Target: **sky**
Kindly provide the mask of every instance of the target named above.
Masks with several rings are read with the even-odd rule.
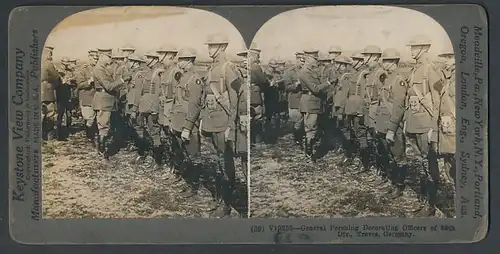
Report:
[[[344,50],[352,51],[361,50],[368,44],[376,45],[384,49],[390,47],[400,50],[403,61],[411,60],[409,49],[406,45],[412,36],[422,33],[426,34],[434,41],[430,49],[430,56],[434,57],[446,46],[450,46],[451,42],[447,34],[440,24],[430,17],[420,12],[404,8],[384,6],[323,6],[321,7],[310,7],[293,10],[279,14],[268,21],[260,28],[253,40],[262,51],[261,58],[263,62],[267,62],[269,58],[278,56],[284,59],[294,59],[294,53],[308,47],[312,47],[322,50],[326,50],[333,45],[338,45]]]
[[[246,49],[245,43],[237,29],[226,19],[216,14],[202,10],[179,7],[154,6],[132,7],[106,7],[80,12],[68,17],[59,23],[48,36],[46,43],[55,46],[53,55],[55,62],[65,56],[86,59],[88,49],[99,47],[117,48],[130,43],[138,49],[138,53],[153,50],[166,43],[170,43],[180,48],[186,46],[195,48],[198,52],[199,59],[204,61],[209,60],[207,47],[204,43],[208,35],[214,33],[224,33],[229,37],[230,43],[227,50],[228,53],[234,55],[238,52]]]

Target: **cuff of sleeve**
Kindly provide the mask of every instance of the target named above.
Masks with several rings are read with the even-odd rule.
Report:
[[[399,123],[394,123],[393,121],[389,121],[388,126],[388,130],[390,130],[394,132],[396,132],[397,128],[399,127]]]
[[[190,132],[193,128],[195,124],[194,122],[188,119],[185,119],[184,123],[184,127],[182,128],[189,130]]]

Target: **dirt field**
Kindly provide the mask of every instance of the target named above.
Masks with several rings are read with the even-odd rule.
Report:
[[[59,219],[68,218],[158,218],[189,217],[208,218],[211,213],[207,211],[213,190],[213,175],[208,173],[204,185],[197,196],[189,198],[183,198],[178,195],[185,181],[175,184],[173,178],[167,169],[159,171],[152,171],[153,160],[149,157],[143,165],[135,165],[130,162],[137,156],[134,152],[121,151],[110,158],[108,162],[100,158],[95,150],[85,140],[84,133],[80,131],[71,135],[68,141],[55,141],[47,142],[43,147],[43,218]],[[234,205],[231,217],[239,217],[237,210],[246,212],[246,184],[240,181],[235,195],[236,201]],[[243,179],[242,171],[237,171],[237,178]],[[241,170],[241,165],[237,162],[237,170]],[[212,166],[206,161],[207,169]]]
[[[343,168],[337,165],[342,161],[343,156],[330,152],[314,164],[308,160],[298,146],[294,144],[291,135],[286,135],[278,140],[277,144],[269,145],[258,145],[252,150],[251,159],[251,184],[250,189],[251,203],[250,212],[252,217],[294,218],[315,217],[321,218],[350,217],[414,217],[422,217],[415,211],[419,207],[416,191],[417,185],[415,168],[409,170],[406,188],[404,192],[404,196],[394,200],[389,199],[386,194],[390,183],[376,185],[375,181],[378,177],[375,172],[371,171],[359,174],[360,168]],[[454,192],[450,183],[445,181],[445,186],[440,187],[439,194],[438,217],[454,217]]]

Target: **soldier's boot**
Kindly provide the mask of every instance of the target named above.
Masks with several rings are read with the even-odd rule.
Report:
[[[114,143],[110,137],[107,136],[103,139],[102,143],[103,149],[103,156],[105,160],[109,160],[111,147]]]
[[[200,184],[200,169],[199,165],[189,165],[187,170],[188,170],[187,174],[188,184],[183,190],[180,194],[181,197],[187,198],[192,197],[198,194],[198,192]]]
[[[437,183],[433,181],[428,181],[427,185],[428,185],[427,189],[427,193],[428,203],[429,205],[426,211],[426,215],[429,217],[432,217],[436,215],[437,195],[438,183]]]
[[[55,130],[48,130],[46,136],[47,134],[47,141],[50,141],[55,139],[56,135]]]
[[[389,199],[396,199],[402,196],[403,196],[404,186],[398,185],[395,186],[391,188],[390,189],[387,194]]]
[[[163,146],[154,146],[153,149],[153,158],[155,162],[154,170],[161,170],[163,167],[163,154],[164,156],[163,149],[164,151]]]
[[[207,211],[212,212],[218,210],[221,205],[223,202],[223,192],[222,188],[223,188],[222,184],[222,180],[220,175],[216,175],[215,178],[215,192],[213,196],[213,198],[209,203],[208,205],[209,207]]]
[[[223,183],[221,191],[222,191],[221,199],[219,201],[219,205],[217,210],[216,210],[212,213],[211,217],[218,218],[222,218],[230,216],[231,211],[230,200],[232,200],[232,189],[228,181],[223,179]]]

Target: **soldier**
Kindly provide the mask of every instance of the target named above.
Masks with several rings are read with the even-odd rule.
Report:
[[[257,48],[258,47],[253,42],[249,51],[248,58],[250,69],[250,105],[251,125],[250,130],[251,134],[251,144],[259,143],[260,141],[263,128],[265,121],[264,115],[266,110],[265,111],[264,96],[264,92],[269,85],[267,78],[259,63],[260,63],[260,54],[261,50]]]
[[[125,62],[129,61],[128,60],[128,57],[135,53],[136,50],[135,47],[129,44],[127,44],[125,45],[119,49],[123,54],[125,57]]]
[[[86,139],[90,142],[94,147],[95,145],[94,141],[96,129],[95,117],[97,115],[92,107],[92,103],[95,92],[95,87],[93,75],[93,70],[97,63],[98,58],[97,54],[97,50],[92,49],[88,51],[88,59],[89,63],[83,65],[76,75],[76,79],[77,87],[79,90],[79,102],[82,114],[85,124]]]
[[[280,117],[281,121],[286,121],[288,118],[288,110],[287,93],[283,82],[282,85],[279,89],[279,107]],[[282,79],[286,68],[286,61],[280,58],[276,59],[277,66],[276,70],[279,72]]]
[[[318,120],[320,115],[324,113],[324,102],[326,98],[326,92],[332,85],[328,79],[325,83],[321,83],[319,70],[317,66],[318,52],[320,51],[313,49],[306,49],[304,52],[305,63],[303,68],[299,72],[299,79],[301,84],[302,94],[300,104],[300,109],[303,115],[303,118],[305,130],[305,136],[306,138],[304,147],[306,155],[314,161],[316,160],[315,145],[318,138],[317,134],[318,128]]]
[[[280,129],[280,123],[281,119],[280,114],[280,110],[281,104],[283,100],[282,95],[282,90],[284,90],[284,81],[282,73],[278,69],[278,65],[276,59],[271,58],[268,64],[268,68],[266,74],[270,84],[264,92],[264,100],[266,112],[265,113],[266,117],[265,132],[266,137],[267,137],[265,141],[272,143],[278,138]]]
[[[342,49],[341,47],[337,45],[333,45],[333,47],[332,45],[328,51],[328,54],[329,52],[331,58],[336,59],[336,57],[337,57],[342,54]]]
[[[227,37],[223,35],[210,35],[206,44],[207,44],[210,57],[215,60],[208,73],[207,84],[203,87],[204,89],[199,98],[195,98],[190,102],[188,113],[182,135],[183,139],[188,139],[197,120],[201,118],[202,124],[201,128],[202,134],[209,141],[212,157],[217,160],[216,177],[216,189],[217,205],[212,208],[216,209],[213,215],[217,217],[224,217],[230,215],[232,199],[232,195],[235,184],[235,171],[232,150],[232,142],[235,136],[235,126],[237,103],[237,92],[242,84],[238,71],[234,65],[226,59],[226,55],[225,51],[229,42]]]
[[[172,108],[174,99],[174,88],[180,80],[180,76],[183,71],[179,68],[175,60],[178,51],[176,47],[172,45],[166,44],[156,51],[160,56],[160,61],[162,64],[165,71],[161,78],[161,85],[162,93],[160,97],[160,113],[159,122],[164,135],[161,139],[162,146],[165,150],[166,158],[171,161],[165,163],[170,163],[171,173],[177,172],[179,171],[174,171],[173,159],[174,155],[172,148],[172,144],[175,140],[170,129]],[[178,173],[177,176],[177,181],[182,179]]]
[[[345,99],[343,96],[343,90],[348,88],[355,70],[353,67],[353,62],[352,58],[344,55],[340,55],[334,60],[337,67],[337,74],[341,74],[340,75],[337,82],[332,92],[333,94],[333,106],[332,113],[334,134],[340,141],[340,145],[337,145],[336,153],[340,153],[344,147],[345,148],[349,147],[348,143],[349,139],[347,139],[348,135],[343,135],[348,131],[346,122],[344,118]],[[363,59],[362,56],[358,56],[354,53],[353,57],[359,59]]]
[[[143,126],[142,122],[138,123],[138,106],[140,102],[141,96],[142,83],[150,69],[146,66],[147,61],[144,56],[140,56],[136,54],[133,54],[128,57],[129,68],[132,78],[130,82],[128,82],[127,88],[125,112],[126,120],[126,127],[125,132],[126,136],[130,138],[133,143],[127,143],[127,150],[131,151],[134,145],[138,148],[144,147],[141,139],[143,132],[142,130]],[[139,154],[140,156],[144,157],[144,150],[138,149]]]
[[[369,73],[364,66],[364,58],[354,55],[353,56],[355,73],[352,74],[348,84],[342,85],[342,91],[340,100],[343,102],[339,109],[344,115],[347,133],[345,138],[349,140],[345,149],[345,154],[346,158],[343,162],[344,166],[351,164],[354,158],[353,156],[358,149],[360,153],[364,168],[367,169],[368,164],[365,162],[369,159],[367,139],[367,127],[364,122],[366,111],[365,103],[366,89],[366,77]]]
[[[58,140],[65,140],[72,122],[71,113],[71,107],[73,90],[76,85],[74,69],[71,66],[70,59],[67,57],[63,57],[61,60],[61,67],[62,67],[59,71],[62,81],[60,86],[56,90],[57,106],[57,120]],[[63,121],[65,126],[65,131],[63,134]]]
[[[286,90],[288,93],[288,103],[289,117],[293,125],[293,134],[294,140],[297,145],[302,145],[303,135],[303,116],[300,110],[300,102],[302,95],[302,90],[299,79],[298,74],[300,70],[303,66],[305,61],[303,56],[303,52],[296,52],[296,64],[289,69],[285,71],[284,76]]]
[[[116,111],[116,105],[120,89],[127,82],[131,80],[131,76],[125,76],[114,79],[113,74],[108,67],[111,63],[112,50],[107,48],[98,48],[99,58],[98,62],[94,68],[93,75],[96,91],[93,99],[92,106],[96,113],[99,139],[98,140],[98,152],[103,155],[106,160],[109,156],[110,146],[112,143],[112,138],[109,134],[112,113]]]
[[[159,56],[159,62],[163,64],[165,70],[169,69],[172,65],[176,65],[174,60],[178,52],[177,48],[175,46],[168,44],[166,44],[159,48],[156,52]]]
[[[382,54],[382,50],[378,46],[372,45],[368,45],[362,53],[365,59],[364,61],[369,73],[366,78],[366,87],[365,100],[367,111],[364,122],[368,129],[367,130],[368,154],[372,156],[367,157],[365,162],[368,168],[370,167],[376,159],[377,150],[375,130],[375,123],[376,113],[378,108],[379,96],[378,92],[380,89],[384,80],[387,76],[387,74],[380,63],[380,58]],[[383,172],[377,171],[378,175]]]
[[[248,115],[248,105],[247,107],[248,99],[247,97],[249,88],[247,85],[247,61],[248,51],[241,51],[236,54],[242,58],[242,63],[239,67],[240,73],[242,80],[242,84],[237,94],[238,102],[236,112],[237,112],[236,123],[235,153],[235,157],[241,158],[242,170],[245,177],[245,182],[247,182],[248,158],[248,149],[247,136],[250,119]]]
[[[321,144],[328,146],[332,145],[334,132],[333,131],[332,112],[334,106],[333,103],[333,92],[335,88],[337,81],[336,71],[332,63],[334,58],[328,52],[320,51],[318,61],[319,63],[320,79],[322,83],[329,81],[333,84],[329,88],[324,106],[325,111],[320,120],[319,126],[322,127],[322,132],[321,136],[323,140]]]
[[[143,133],[142,147],[140,147],[138,162],[141,162],[144,158],[143,154],[147,148],[152,147],[152,154],[155,161],[155,165],[154,170],[159,170],[163,165],[163,147],[161,141],[161,129],[159,121],[160,103],[160,99],[162,95],[161,84],[161,77],[164,72],[163,66],[159,62],[159,56],[154,52],[149,52],[145,54],[147,59],[149,70],[140,86],[141,96],[138,106],[137,104],[139,115],[139,120],[145,124],[145,130]]]
[[[440,103],[438,124],[439,122],[439,154],[444,160],[445,173],[448,178],[448,180],[456,184],[456,162],[455,158],[456,146],[456,129],[455,88],[455,61],[453,49],[449,45],[438,55],[445,60],[445,68],[441,70],[445,80],[445,85],[440,94],[441,98]]]
[[[76,80],[70,87],[71,93],[70,106],[71,112],[71,116],[76,119],[80,119],[81,115],[81,113],[79,103],[79,94],[78,89],[76,85]],[[70,67],[73,71],[73,75],[75,76],[77,65],[77,59],[75,58],[70,58]]]
[[[56,106],[56,90],[60,84],[60,77],[52,61],[52,56],[54,47],[47,45],[43,47],[42,57],[41,80],[42,125],[42,136],[44,140],[51,140],[54,138],[55,134],[54,128],[57,115]]]
[[[112,121],[116,122],[111,125],[114,126],[115,136],[119,142],[120,146],[124,144],[126,138],[124,129],[126,125],[125,113],[126,101],[126,97],[130,81],[125,84],[119,92],[117,103],[117,109],[116,114],[113,114]],[[125,54],[118,50],[117,50],[112,53],[112,58],[115,64],[114,69],[113,75],[114,79],[119,79],[120,77],[128,75],[131,76],[131,73],[129,73],[129,68],[126,62],[128,58]]]
[[[382,58],[382,65],[388,78],[384,78],[377,94],[378,106],[375,116],[375,124],[377,147],[377,164],[382,177],[382,182],[378,182],[377,185],[382,183],[389,179],[395,188],[390,189],[389,194],[392,193],[391,198],[396,198],[403,195],[405,175],[405,139],[402,126],[398,126],[393,144],[388,144],[385,138],[387,133],[388,125],[393,109],[395,90],[400,89],[398,86],[403,87],[407,86],[405,79],[398,71],[398,66],[400,59],[400,55],[399,51],[393,48],[389,48],[383,51]]]
[[[395,133],[401,122],[406,111],[406,131],[409,141],[420,160],[422,160],[425,172],[420,177],[422,194],[427,196],[428,205],[426,211],[428,216],[434,216],[436,211],[437,191],[440,179],[437,161],[437,144],[438,128],[437,126],[440,100],[439,95],[443,87],[444,82],[440,73],[431,62],[428,56],[428,52],[431,45],[431,41],[426,35],[416,35],[409,43],[412,58],[417,61],[417,65],[412,69],[408,84],[404,86],[399,85],[394,87],[394,104],[386,137],[389,142],[394,142]],[[426,203],[422,202],[422,209]]]
[[[181,196],[188,198],[197,194],[199,187],[199,181],[201,170],[200,149],[201,145],[198,131],[199,125],[199,119],[194,123],[194,127],[189,136],[189,140],[184,140],[181,136],[188,111],[189,102],[200,97],[202,90],[203,83],[200,76],[194,70],[194,64],[197,54],[195,49],[187,47],[181,49],[178,53],[178,68],[181,72],[181,76],[178,82],[175,82],[173,103],[171,117],[171,131],[175,138],[175,147],[174,152],[176,156],[182,164],[183,174],[189,186],[181,191]]]

